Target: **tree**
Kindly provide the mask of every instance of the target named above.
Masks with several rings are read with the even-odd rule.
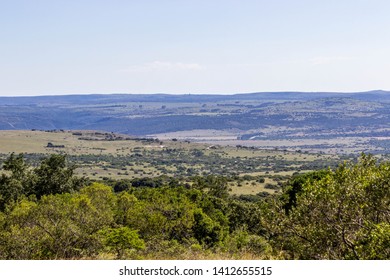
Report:
[[[162,188],[143,188],[135,190],[133,194],[137,197],[137,200],[129,196],[121,196],[121,208],[125,209],[123,201],[129,200],[130,205],[127,209],[124,217],[125,225],[131,228],[138,229],[141,237],[147,241],[154,238],[184,240],[190,238],[192,231],[191,229],[194,222],[193,211],[196,206],[186,195],[186,190],[183,188],[172,188],[164,187]]]
[[[22,153],[16,156],[13,152],[3,163],[3,169],[9,173],[5,174],[2,174],[0,178],[0,210],[4,210],[6,205],[7,204],[13,201],[17,201],[21,197],[24,195],[29,195],[34,193],[33,190],[34,178],[28,164],[25,163],[24,158]]]
[[[25,162],[24,159],[23,154],[20,154],[16,156],[13,152],[9,157],[9,158],[4,161],[3,165],[3,169],[12,173],[12,177],[16,179],[23,180],[29,167]]]
[[[7,204],[17,201],[24,196],[36,195],[39,198],[44,195],[66,193],[77,191],[86,184],[86,179],[76,177],[74,171],[76,166],[69,166],[64,155],[52,155],[47,158],[42,159],[39,166],[35,168],[33,168],[24,161],[23,153],[16,156],[12,153],[9,158],[4,161],[3,168],[7,173],[0,176],[0,210],[4,210]]]
[[[117,259],[121,259],[124,255],[127,250],[136,249],[134,250],[145,249],[145,244],[143,240],[139,238],[139,236],[136,230],[132,230],[127,227],[120,227],[118,228],[111,228],[99,231],[103,238],[103,242],[110,250],[114,250],[117,255]]]
[[[297,196],[301,193],[304,186],[304,184],[313,183],[320,180],[330,173],[330,171],[328,170],[320,170],[322,171],[317,171],[311,172],[301,175],[295,176],[289,180],[284,188],[284,197],[286,201],[285,202],[283,207],[287,213],[294,207],[296,206],[296,204]]]
[[[111,188],[99,184],[95,184],[83,189],[82,193],[45,195],[38,200],[30,198],[23,198],[10,209],[6,211],[5,223],[1,222],[5,218],[0,215],[0,255],[5,259],[70,259],[96,256],[102,249],[99,231],[105,228],[114,227],[114,195]]]
[[[209,175],[205,177],[197,177],[196,176],[195,181],[193,186],[198,189],[206,191],[211,195],[220,198],[225,199],[229,196],[228,189],[227,180],[225,177],[219,176]]]
[[[390,218],[390,163],[384,163],[378,164],[372,156],[362,155],[358,163],[354,165],[345,163],[338,168],[334,172],[330,172],[317,181],[308,180],[302,186],[302,190],[297,194],[295,206],[292,207],[281,224],[284,232],[285,249],[289,250],[294,258],[307,259],[390,259],[390,253],[388,245],[390,238],[389,226]]]
[[[192,229],[194,234],[194,237],[198,240],[200,244],[203,244],[209,247],[214,245],[221,241],[226,237],[226,233],[221,225],[216,221],[212,219],[200,209],[197,209],[194,213],[195,222]]]
[[[36,181],[34,185],[34,191],[35,195],[39,198],[43,195],[53,194],[68,193],[78,190],[85,184],[84,180],[76,177],[74,175],[75,166],[68,166],[65,155],[56,155],[54,154],[49,157],[42,160],[40,166],[33,170],[36,177]]]

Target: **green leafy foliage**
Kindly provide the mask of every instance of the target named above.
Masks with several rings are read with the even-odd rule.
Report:
[[[322,171],[317,171],[311,172],[301,175],[295,176],[286,184],[284,192],[284,196],[286,200],[286,201],[283,207],[287,213],[294,207],[296,206],[297,202],[297,196],[301,193],[303,189],[305,184],[312,183],[320,180],[328,174],[331,172],[328,170],[320,170]]]
[[[33,193],[33,187],[34,179],[33,174],[25,162],[22,153],[16,156],[12,153],[9,158],[5,160],[3,164],[3,168],[7,173],[1,175],[0,180],[0,209],[4,210],[5,206],[8,202],[16,201],[20,197],[24,195],[29,195]]]
[[[45,195],[53,194],[68,193],[76,191],[86,184],[86,179],[76,177],[74,173],[75,166],[68,166],[65,155],[51,155],[50,157],[42,159],[39,166],[34,168],[30,166],[24,161],[23,154],[16,155],[12,154],[3,164],[3,168],[7,173],[1,175],[0,180],[0,209],[4,210],[7,204],[17,201],[24,196],[34,195],[39,198]]]
[[[205,177],[195,177],[194,187],[198,189],[207,191],[210,195],[217,197],[226,199],[228,196],[227,179],[225,178],[226,177],[209,175]]]
[[[217,176],[195,177],[191,184],[168,178],[137,180],[139,184],[135,186],[126,181],[124,185],[118,185],[114,181],[111,187],[97,182],[81,187],[84,183],[73,175],[74,167],[68,167],[64,156],[54,156],[43,160],[39,166],[34,168],[25,163],[22,156],[11,155],[2,167],[6,170],[0,181],[1,206],[0,217],[0,259],[91,259],[107,258],[112,259],[135,258],[205,258],[216,256],[226,258],[333,259],[390,259],[390,162],[378,163],[372,156],[362,155],[357,164],[345,163],[333,171],[329,170],[296,176],[286,183],[281,194],[267,196],[258,200],[245,200],[229,195],[227,191],[227,179]]]
[[[37,197],[41,197],[43,195],[63,193],[75,191],[79,189],[82,185],[82,180],[74,176],[75,166],[67,166],[66,159],[66,155],[51,155],[51,156],[42,160],[40,166],[34,169],[34,174],[36,178],[33,187],[34,193]]]
[[[104,243],[109,249],[114,250],[117,254],[117,258],[120,259],[125,255],[126,250],[137,249],[144,249],[145,245],[143,240],[139,238],[137,231],[129,229],[128,227],[120,227],[118,228],[112,228],[101,230],[100,233],[103,237]]]
[[[336,170],[323,175],[320,180],[313,180],[309,177],[302,185],[302,189],[296,194],[295,204],[286,215],[282,212],[284,204],[279,203],[272,209],[281,220],[279,228],[275,231],[279,234],[278,242],[283,241],[283,249],[288,251],[293,258],[306,259],[386,259],[390,258],[388,247],[389,238],[388,227],[390,219],[390,190],[389,186],[390,176],[390,163],[377,164],[372,156],[363,155],[355,166],[345,163]],[[274,222],[275,218],[268,222]]]

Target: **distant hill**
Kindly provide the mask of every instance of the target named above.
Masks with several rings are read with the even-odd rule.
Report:
[[[245,93],[228,95],[224,94],[183,94],[179,95],[173,94],[165,94],[161,93],[157,94],[86,94],[39,96],[17,97],[0,97],[0,105],[46,105],[55,104],[59,105],[72,104],[99,104],[121,102],[163,102],[174,103],[178,102],[182,103],[191,102],[213,102],[233,100],[283,100],[309,100],[321,98],[338,97],[350,97],[372,101],[376,101],[380,98],[390,101],[390,91],[374,90],[375,91],[349,93],[333,92],[267,92]]]
[[[45,130],[62,129],[84,129],[101,130],[138,136],[157,135],[182,131],[203,130],[229,131],[239,139],[248,140],[271,139],[329,139],[337,137],[383,137],[390,137],[390,91],[374,90],[376,91],[349,93],[321,92],[265,92],[228,95],[200,94],[171,95],[167,94],[106,94],[18,97],[0,97],[0,130],[33,129]]]

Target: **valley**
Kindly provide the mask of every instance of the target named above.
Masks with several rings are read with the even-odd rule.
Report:
[[[353,94],[337,93],[265,93],[224,96],[208,95],[112,95],[0,98],[0,258],[5,259],[388,259],[389,221],[389,193],[390,101],[385,91]]]
[[[373,91],[357,93],[313,93],[291,92],[261,93],[226,95],[198,95],[194,94],[180,95],[158,94],[141,95],[133,94],[48,96],[34,97],[0,97],[0,130],[89,130],[110,132],[127,135],[127,137],[140,138],[176,139],[215,145],[239,145],[264,149],[279,149],[293,151],[298,150],[311,153],[342,154],[358,154],[362,152],[377,154],[387,154],[390,150],[390,93],[383,91]]]

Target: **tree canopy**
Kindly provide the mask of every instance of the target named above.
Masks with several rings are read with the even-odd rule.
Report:
[[[20,155],[12,154],[3,164],[4,172],[0,178],[0,259],[69,259],[86,258],[90,259],[113,258],[155,259],[168,258],[207,258],[214,254],[220,258],[325,259],[390,259],[390,163],[378,161],[370,155],[362,155],[357,163],[343,163],[337,169],[314,172],[292,177],[284,186],[280,194],[270,195],[254,201],[241,199],[228,194],[226,178],[213,176],[195,177],[191,185],[172,179],[167,180],[148,178],[118,183],[113,181],[113,187],[97,182],[90,184],[74,175],[75,167],[68,164],[65,155],[55,155],[42,159],[37,167],[29,166]]]

